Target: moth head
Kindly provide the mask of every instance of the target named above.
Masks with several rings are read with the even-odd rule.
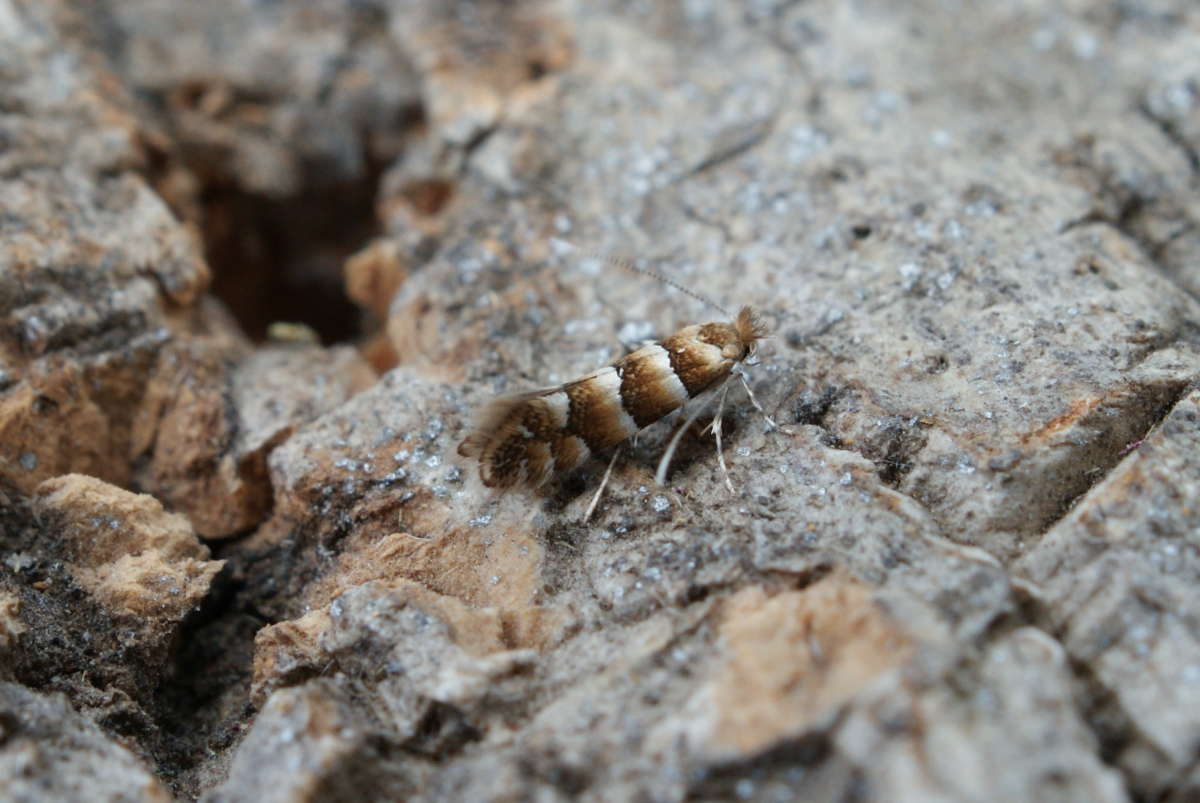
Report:
[[[732,325],[737,336],[737,342],[727,344],[723,351],[723,355],[730,359],[741,361],[752,355],[757,347],[757,341],[768,336],[769,331],[765,323],[756,311],[748,306],[742,306]]]

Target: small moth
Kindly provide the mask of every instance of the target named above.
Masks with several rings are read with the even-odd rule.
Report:
[[[498,397],[484,408],[471,433],[459,444],[459,455],[478,460],[481,479],[486,487],[506,489],[520,484],[539,488],[554,476],[579,467],[593,454],[616,446],[706,392],[718,388],[721,405],[710,426],[716,435],[718,456],[727,486],[733,491],[721,450],[721,415],[733,369],[754,354],[758,342],[769,334],[757,311],[745,305],[731,321],[688,325],[663,341],[646,345],[604,367],[569,383]],[[682,434],[717,395],[712,396],[689,416],[666,448],[655,478],[662,485],[670,460]],[[589,518],[609,478],[618,449],[584,518]],[[741,373],[737,373],[756,408],[765,415]],[[623,261],[609,260],[622,267],[663,278]]]

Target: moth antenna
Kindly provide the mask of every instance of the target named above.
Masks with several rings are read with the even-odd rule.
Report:
[[[727,318],[731,317],[729,312],[712,300],[653,269],[640,267],[629,259],[609,255],[593,254],[593,256],[621,268],[656,280],[675,289],[717,311]]]
[[[653,269],[641,267],[629,259],[589,250],[582,250],[562,239],[555,238],[557,242],[562,244],[571,250],[581,253],[583,256],[597,259],[613,266],[650,278],[675,289],[717,311],[727,318],[732,318],[729,312],[709,298],[689,288]]]

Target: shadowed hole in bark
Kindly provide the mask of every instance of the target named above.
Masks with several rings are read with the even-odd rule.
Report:
[[[881,481],[890,487],[896,488],[912,468],[914,456],[925,446],[926,436],[919,431],[916,424],[896,415],[882,422],[878,430],[878,436],[874,441],[864,443],[861,452],[876,464]]]
[[[456,707],[436,701],[431,703],[420,722],[417,731],[406,746],[417,753],[438,760],[443,760],[458,753],[469,743],[479,741],[483,736]]]
[[[736,761],[714,767],[693,783],[685,799],[698,800],[773,799],[769,796],[758,798],[754,795],[768,789],[779,794],[790,793],[785,799],[803,799],[803,790],[810,782],[809,769],[826,763],[832,754],[827,731],[807,733],[786,741],[758,756],[744,761]],[[847,796],[840,799],[856,799],[854,791],[861,782],[856,772],[841,761],[830,764],[843,776],[841,787],[847,790]]]
[[[843,395],[845,389],[832,386],[827,386],[818,391],[814,389],[805,389],[798,395],[793,404],[793,411],[792,422],[801,425],[825,426],[824,418],[837,400]]]
[[[325,344],[352,340],[361,333],[361,312],[344,293],[342,264],[377,232],[373,205],[381,166],[371,165],[360,180],[331,186],[308,186],[295,196],[279,199],[246,193],[234,187],[210,186],[202,193],[206,254],[213,271],[212,292],[226,303],[248,335],[256,340],[265,340],[272,322],[302,323],[314,330]]]
[[[245,332],[256,342],[268,339],[272,323],[304,324],[326,345],[358,339],[370,325],[361,309],[348,298],[344,289],[343,263],[379,233],[376,206],[378,186],[386,169],[398,154],[391,149],[376,153],[365,137],[358,147],[360,164],[352,168],[296,153],[295,191],[273,195],[248,189],[229,155],[202,141],[190,141],[185,129],[174,143],[151,141],[143,142],[150,179],[160,190],[179,216],[197,222],[212,275],[211,292],[226,304]],[[193,109],[216,96],[234,110],[245,104],[270,107],[276,99],[256,96],[242,88],[231,89],[192,83],[161,99],[168,108]],[[404,108],[392,124],[396,132],[417,132],[425,125],[424,110],[417,106]],[[172,165],[184,167],[199,187],[193,196],[176,197],[170,190]],[[421,203],[439,209],[449,196],[444,187],[421,188]]]
[[[416,211],[423,215],[431,217],[437,215],[451,199],[454,193],[454,187],[450,182],[436,179],[428,179],[410,182],[402,189],[401,193]]]
[[[1079,473],[1069,492],[1063,496],[1059,507],[1041,521],[1037,532],[1044,533],[1050,530],[1073,509],[1075,505],[1112,472],[1132,450],[1154,431],[1191,389],[1191,383],[1169,382],[1158,386],[1147,386],[1141,390],[1133,403],[1125,407],[1123,419],[1129,426],[1129,433],[1123,438],[1117,438],[1118,443],[1108,443],[1108,448],[1101,458],[1092,460],[1086,470]],[[1107,418],[1102,407],[1092,418]],[[1108,439],[1113,437],[1110,432]]]
[[[539,779],[570,798],[579,797],[593,782],[592,774],[586,768],[573,766],[557,755],[539,752],[524,755],[519,760],[519,765],[522,772],[529,777]]]

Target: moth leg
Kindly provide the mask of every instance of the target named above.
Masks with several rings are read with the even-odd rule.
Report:
[[[657,485],[664,485],[670,462],[677,447],[684,433],[695,421],[712,403],[716,398],[715,394],[697,406],[678,429],[665,450],[656,470],[655,481]]]
[[[595,509],[610,479],[615,464],[622,451],[622,447],[617,447],[612,457],[604,474],[599,487],[593,496],[587,508],[583,519],[584,523],[587,523]]]
[[[772,429],[781,429],[780,427],[764,409],[755,396],[743,372],[739,371],[737,373],[739,379],[743,385],[753,406],[766,420],[769,425]]]
[[[731,495],[735,493],[724,457],[722,447],[722,417],[729,386],[728,379],[722,385],[717,412],[708,428],[712,430],[715,436],[718,462],[727,488]]]

